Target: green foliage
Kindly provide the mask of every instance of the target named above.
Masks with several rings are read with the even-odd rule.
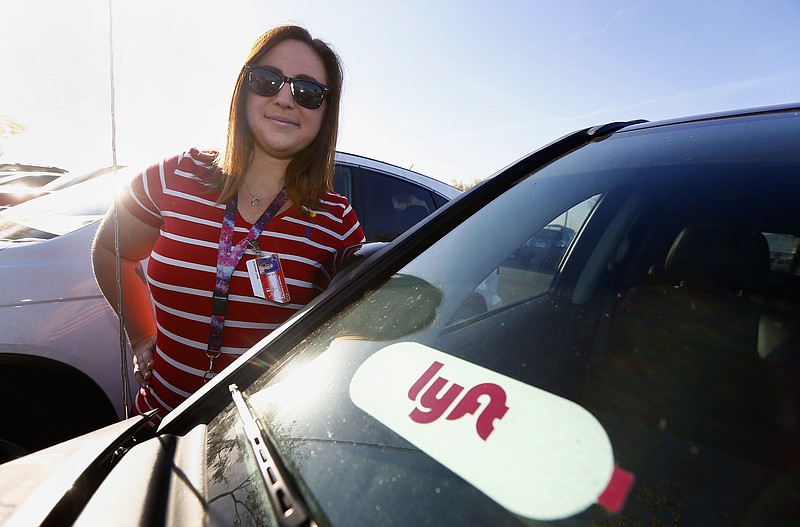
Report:
[[[26,132],[27,128],[23,125],[18,123],[8,116],[0,115],[0,139],[6,139],[14,135],[19,135]],[[3,155],[3,149],[0,143],[0,155]]]
[[[0,138],[7,138],[13,135],[18,135],[28,131],[24,125],[18,123],[11,118],[4,115],[0,115]]]
[[[471,188],[476,185],[483,180],[479,178],[474,178],[471,182],[467,182],[452,180],[450,184],[455,187],[463,191],[465,191]]]

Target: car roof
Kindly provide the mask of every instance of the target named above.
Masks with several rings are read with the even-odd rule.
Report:
[[[620,131],[625,131],[640,130],[665,126],[679,124],[718,120],[739,117],[777,113],[782,113],[795,111],[800,113],[800,102],[782,104],[756,107],[692,115],[683,117],[666,119],[653,121],[642,121],[625,127]]]
[[[354,154],[337,151],[336,156],[337,163],[354,165],[385,173],[389,172],[395,176],[424,186],[436,192],[449,199],[453,199],[463,192],[455,187],[429,176],[385,162]]]

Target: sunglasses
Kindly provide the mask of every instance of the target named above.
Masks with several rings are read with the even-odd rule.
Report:
[[[247,65],[248,71],[248,86],[253,93],[261,96],[268,97],[277,95],[285,84],[289,83],[292,95],[297,104],[309,109],[317,109],[321,106],[325,96],[331,89],[315,81],[288,77],[267,67]]]

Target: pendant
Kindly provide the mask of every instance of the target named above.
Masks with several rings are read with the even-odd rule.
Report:
[[[253,197],[250,202],[253,207],[257,207],[260,203],[260,201],[258,198],[254,197]]]

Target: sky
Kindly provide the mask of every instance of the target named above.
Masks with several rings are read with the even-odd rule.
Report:
[[[486,178],[523,156],[572,131],[612,121],[639,119],[655,120],[748,107],[800,101],[800,0],[485,0],[302,0],[0,0],[0,154],[0,162],[53,165],[79,172],[117,164],[142,167],[192,147],[219,148],[224,145],[229,104],[235,78],[253,42],[268,28],[287,23],[299,24],[331,45],[343,59],[345,80],[338,149],[409,168],[447,182],[470,183]],[[25,129],[15,136],[7,133],[10,121]]]

